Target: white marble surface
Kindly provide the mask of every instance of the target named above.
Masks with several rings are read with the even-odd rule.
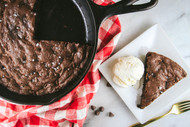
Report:
[[[131,42],[134,39],[142,33],[153,25],[158,24],[163,27],[166,32],[171,40],[175,45],[179,51],[181,55],[190,66],[190,0],[159,0],[158,5],[154,8],[150,10],[142,12],[135,13],[125,14],[119,16],[121,22],[122,28],[122,32],[121,37],[116,48],[114,52],[116,52],[124,46]],[[107,81],[102,77],[100,84],[99,90],[92,100],[90,105],[94,105],[98,107],[103,106],[105,107],[105,111],[98,116],[95,116],[93,111],[89,110],[86,121],[85,120],[84,127],[126,127],[138,122],[136,119],[127,107],[114,90],[114,89],[110,87],[106,87]],[[147,126],[148,127],[190,127],[190,112],[179,115],[170,115],[166,117]],[[109,110],[115,114],[115,117],[108,117]],[[190,93],[187,93],[184,99],[190,99]]]

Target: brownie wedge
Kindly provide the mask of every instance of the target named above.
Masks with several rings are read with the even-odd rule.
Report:
[[[164,92],[168,89],[187,76],[187,74],[182,67],[175,62],[169,58],[160,54],[158,54],[154,52],[148,52],[146,56],[145,65],[145,76],[141,98],[141,102],[139,106],[142,109],[149,105]]]

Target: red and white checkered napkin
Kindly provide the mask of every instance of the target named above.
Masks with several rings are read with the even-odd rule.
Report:
[[[50,105],[46,106],[35,106],[21,105],[13,104],[2,99],[0,99],[0,126],[5,127],[49,127],[82,127],[84,122],[87,115],[89,104],[94,95],[97,91],[99,86],[99,82],[101,78],[101,76],[97,68],[101,63],[104,60],[110,56],[114,48],[118,41],[121,30],[121,26],[118,17],[114,16],[106,20],[102,25],[99,32],[98,47],[98,51],[95,57],[95,59],[89,71],[80,85],[67,95],[58,101]],[[112,4],[111,0],[95,0],[96,3],[103,5]]]

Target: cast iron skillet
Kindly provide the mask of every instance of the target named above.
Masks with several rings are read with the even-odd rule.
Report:
[[[158,0],[151,0],[150,2],[138,5],[133,4],[139,0],[123,0],[112,5],[106,6],[100,6],[96,4],[90,0],[41,0],[40,5],[42,9],[38,12],[40,19],[40,21],[36,21],[37,23],[35,29],[36,39],[43,40],[57,40],[72,41],[76,41],[81,43],[85,42],[93,46],[93,49],[88,60],[88,64],[87,64],[85,69],[81,71],[81,74],[71,83],[64,88],[54,93],[41,96],[27,95],[20,95],[16,93],[12,92],[8,90],[2,85],[0,85],[0,96],[5,99],[15,103],[21,104],[32,105],[47,105],[52,103],[58,100],[73,90],[82,80],[88,71],[93,61],[96,51],[98,30],[103,20],[113,15],[127,13],[141,11],[149,9],[153,7],[157,4]],[[66,27],[63,22],[62,24],[63,19],[67,25]]]

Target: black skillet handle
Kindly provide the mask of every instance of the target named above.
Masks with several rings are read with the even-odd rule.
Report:
[[[122,0],[114,4],[106,6],[101,6],[94,3],[93,1],[89,0],[88,0],[94,14],[97,26],[99,27],[102,21],[107,18],[111,16],[121,14],[133,12],[142,11],[150,9],[154,7],[158,2],[158,0],[149,0],[151,1],[146,3],[135,5],[133,4],[138,1],[140,0]]]

